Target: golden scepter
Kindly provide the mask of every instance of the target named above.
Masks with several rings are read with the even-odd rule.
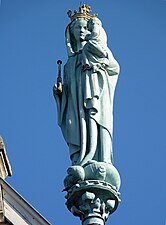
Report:
[[[58,93],[62,93],[62,82],[61,71],[61,67],[62,61],[60,60],[57,61],[58,67],[58,71],[57,84],[57,91]]]

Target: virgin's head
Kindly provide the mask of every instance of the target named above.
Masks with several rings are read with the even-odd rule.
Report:
[[[80,42],[84,41],[85,37],[88,33],[87,24],[87,20],[80,18],[76,20],[71,23],[70,27],[70,31],[73,36],[75,39],[75,41],[79,42],[80,40]]]
[[[80,49],[77,49],[79,45],[82,46],[83,46],[83,42],[85,42],[85,38],[86,36],[89,32],[87,26],[87,20],[86,20],[82,18],[79,18],[75,20],[70,24],[69,28],[70,30],[70,37],[71,43],[73,47],[73,50],[76,51]]]

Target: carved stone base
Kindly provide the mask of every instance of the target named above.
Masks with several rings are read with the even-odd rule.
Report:
[[[66,204],[68,209],[76,216],[80,217],[81,220],[83,225],[95,224],[104,225],[110,213],[111,214],[112,213],[117,209],[119,201],[120,201],[119,196],[120,193],[110,184],[104,181],[94,180],[85,180],[87,181],[83,181],[79,182],[71,187],[68,191]]]
[[[109,215],[113,213],[117,208],[120,200],[119,197],[120,193],[118,192],[120,185],[120,178],[119,174],[117,170],[113,165],[102,162],[91,161],[83,167],[78,165],[69,167],[67,171],[68,175],[66,177],[64,181],[65,188],[64,191],[67,191],[66,199],[67,199],[66,205],[69,210],[76,216],[80,217],[81,221],[82,221],[82,225],[104,225],[106,220],[107,220]]]

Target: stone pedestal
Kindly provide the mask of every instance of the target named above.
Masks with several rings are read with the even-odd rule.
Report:
[[[92,162],[84,167],[78,166],[73,166],[68,169],[68,175],[64,181],[65,187],[65,191],[67,191],[66,199],[67,199],[66,203],[67,207],[74,215],[79,217],[82,222],[82,225],[104,225],[107,220],[109,215],[113,213],[117,208],[120,200],[119,197],[120,193],[118,191],[120,184],[120,177],[118,172],[113,165],[100,162]]]

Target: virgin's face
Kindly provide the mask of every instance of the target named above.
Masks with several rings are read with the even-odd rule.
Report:
[[[87,27],[87,21],[83,19],[79,19],[74,25],[73,30],[72,28],[72,32],[76,40],[76,41],[80,41],[81,42],[85,40],[85,36],[89,33]]]

